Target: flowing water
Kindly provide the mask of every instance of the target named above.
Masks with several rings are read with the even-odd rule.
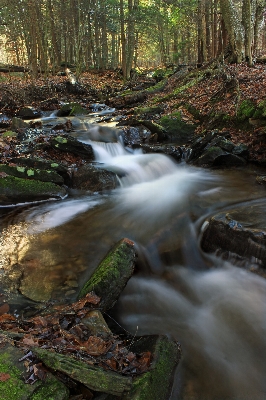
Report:
[[[19,277],[21,294],[36,301],[49,300],[72,301],[80,288],[112,246],[123,237],[127,237],[135,242],[138,252],[137,273],[130,280],[115,308],[115,316],[120,324],[134,335],[162,333],[166,334],[181,343],[183,354],[182,361],[178,368],[170,400],[266,400],[266,281],[260,277],[211,255],[204,254],[199,247],[201,229],[205,219],[219,211],[241,208],[243,215],[247,215],[251,207],[258,205],[265,211],[264,189],[255,183],[255,173],[239,171],[209,171],[176,163],[163,154],[145,154],[130,152],[119,142],[112,144],[94,143],[95,152],[100,167],[110,169],[118,174],[122,186],[107,194],[73,192],[68,198],[59,202],[48,202],[6,210],[1,219],[2,230],[0,256],[3,280],[15,285],[19,264],[24,273]],[[86,142],[86,128],[79,126],[75,135]],[[22,296],[14,301],[14,309],[23,308],[22,301]]]

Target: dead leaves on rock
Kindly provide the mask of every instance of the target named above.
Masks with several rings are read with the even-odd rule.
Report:
[[[69,305],[65,305],[55,306],[50,314],[36,316],[23,321],[17,320],[14,316],[7,314],[0,315],[0,329],[4,331],[8,331],[15,335],[15,333],[20,333],[22,339],[16,339],[15,344],[26,351],[30,349],[34,352],[34,347],[40,347],[71,356],[88,363],[100,366],[105,369],[109,369],[127,375],[138,374],[147,371],[150,365],[152,356],[150,352],[146,352],[139,354],[133,353],[127,346],[127,341],[122,339],[118,336],[111,333],[97,334],[92,334],[89,327],[82,322],[83,317],[88,318],[88,312],[94,308],[100,302],[100,298],[93,293],[89,293],[85,297],[73,304]],[[30,376],[30,383],[39,377],[36,370],[32,370]]]

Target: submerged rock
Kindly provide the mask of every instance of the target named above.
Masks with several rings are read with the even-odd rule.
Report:
[[[104,311],[111,309],[119,297],[127,282],[132,275],[134,270],[136,255],[134,244],[131,240],[124,238],[116,244],[114,248],[110,250],[110,251],[97,268],[91,277],[83,287],[79,294],[79,298],[83,297],[88,293],[92,291],[102,299],[99,304],[99,308]]]

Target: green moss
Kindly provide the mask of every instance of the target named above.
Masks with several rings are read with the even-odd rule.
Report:
[[[34,170],[30,169],[28,170],[27,171],[27,175],[29,176],[33,176],[34,174]]]
[[[15,169],[17,169],[17,171],[24,173],[25,171],[25,167],[19,167],[19,166]]]
[[[141,114],[161,114],[159,113],[163,112],[163,108],[159,106],[152,106],[150,107],[138,107],[134,110],[134,114],[140,115]]]
[[[51,163],[51,166],[52,168],[56,168],[60,165],[57,163]]]
[[[53,352],[40,348],[35,348],[34,353],[50,368],[56,371],[60,371],[66,374],[71,378],[82,383],[93,390],[120,396],[131,388],[132,379],[129,377],[125,377],[117,373],[102,369],[101,367],[90,365],[84,362],[75,359],[69,356]]]
[[[25,384],[22,379],[22,371],[17,368],[13,365],[7,352],[3,351],[0,354],[0,372],[5,373],[10,375],[9,379],[5,381],[0,381],[0,393],[1,399],[6,400],[26,400],[28,396],[25,395]]]
[[[18,134],[15,132],[11,131],[7,131],[3,133],[3,137],[17,137]]]
[[[48,195],[55,196],[64,195],[66,190],[62,190],[62,188],[55,184],[50,182],[44,182],[37,180],[33,180],[23,179],[12,176],[7,176],[7,177],[0,179],[0,189],[1,195],[4,195],[12,197],[21,195],[26,197]]]
[[[168,337],[162,336],[157,338],[148,336],[146,340],[147,345],[151,343],[153,343],[156,338],[155,346],[151,351],[153,355],[153,360],[149,371],[134,379],[132,388],[128,395],[127,394],[123,400],[166,400],[169,398],[169,394],[172,384],[172,380],[175,368],[180,359],[181,355],[179,344],[166,338]],[[148,345],[145,349],[148,350]]]
[[[244,100],[239,106],[237,113],[237,118],[239,121],[243,121],[249,118],[253,117],[254,114],[256,110],[256,107],[254,103],[250,100]]]
[[[135,252],[133,242],[123,239],[110,251],[100,264],[92,276],[80,291],[79,298],[83,297],[89,292],[93,291],[101,298],[100,307],[103,309],[107,309],[111,307],[117,299],[131,276],[134,270]]]
[[[58,399],[63,400],[67,400],[69,397],[69,392],[67,388],[59,381],[55,378],[54,377],[50,377],[48,381],[46,379],[45,385],[38,388],[36,392],[34,392],[30,399],[31,400],[56,400]]]
[[[59,143],[67,143],[68,142],[66,138],[59,136],[54,139]]]

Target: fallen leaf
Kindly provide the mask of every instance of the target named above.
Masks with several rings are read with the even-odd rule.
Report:
[[[12,377],[7,373],[0,373],[0,381],[3,382],[8,380]]]

